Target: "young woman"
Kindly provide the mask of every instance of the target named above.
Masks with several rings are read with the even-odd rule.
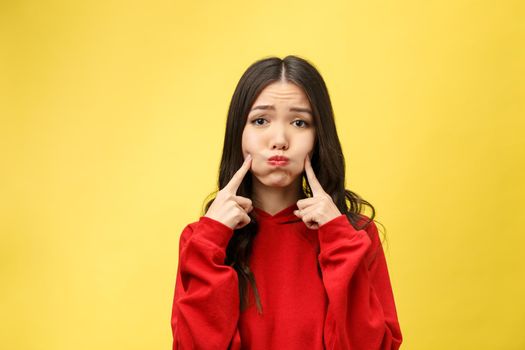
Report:
[[[402,338],[384,253],[374,220],[375,211],[372,205],[345,187],[345,162],[336,129],[329,95],[322,77],[312,64],[299,57],[289,56],[283,59],[273,57],[257,61],[248,68],[239,81],[229,107],[219,178],[219,192],[205,206],[205,215],[185,227],[180,237],[179,260],[171,320],[174,349],[333,350],[374,350],[399,349]],[[371,219],[362,214],[363,204],[372,208]]]

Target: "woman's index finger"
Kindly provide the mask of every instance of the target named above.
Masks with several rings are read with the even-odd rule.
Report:
[[[251,166],[252,155],[248,155],[245,159],[242,165],[236,172],[225,187],[226,189],[230,191],[234,194],[236,193],[238,188],[242,182],[246,174],[249,170]]]
[[[319,182],[311,165],[310,159],[308,155],[307,156],[305,160],[305,170],[310,187],[314,196],[321,194],[325,191],[324,190]]]

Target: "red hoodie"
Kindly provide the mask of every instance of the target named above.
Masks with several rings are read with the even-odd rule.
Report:
[[[292,212],[298,208],[295,204],[273,215],[254,207],[260,229],[254,239],[250,267],[254,274],[262,305],[262,314],[258,314],[252,289],[248,288],[250,299],[249,307],[241,313],[239,307],[238,275],[232,267],[224,264],[227,245],[234,232],[231,228],[220,222],[205,216],[185,227],[180,237],[179,258],[171,321],[174,350],[205,349],[236,350],[240,349],[263,350],[388,350],[399,349],[402,338],[385,258],[376,227],[373,222],[364,230],[356,230],[343,214],[320,226],[318,230],[311,230]],[[322,274],[318,270],[318,261]]]

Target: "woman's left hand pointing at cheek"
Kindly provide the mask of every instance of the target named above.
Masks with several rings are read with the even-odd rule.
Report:
[[[341,215],[341,213],[333,201],[330,195],[325,192],[315,175],[313,168],[312,168],[309,155],[307,155],[305,159],[305,170],[310,187],[312,191],[313,197],[302,199],[296,202],[299,209],[294,211],[294,214],[300,218],[306,225],[310,229],[317,229],[325,223]]]

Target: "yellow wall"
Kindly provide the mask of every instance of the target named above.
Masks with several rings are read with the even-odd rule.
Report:
[[[324,75],[331,94],[348,167],[347,186],[375,204],[378,220],[386,226],[389,244],[387,257],[406,349],[524,349],[525,303],[524,222],[525,108],[525,15],[523,1],[242,1],[61,1],[3,1],[0,5],[0,142],[1,148],[0,243],[0,338],[3,349],[168,349],[171,345],[170,315],[176,269],[179,233],[186,224],[197,219],[205,196],[214,189],[229,99],[241,74],[254,60],[270,55],[298,54],[312,61]]]

